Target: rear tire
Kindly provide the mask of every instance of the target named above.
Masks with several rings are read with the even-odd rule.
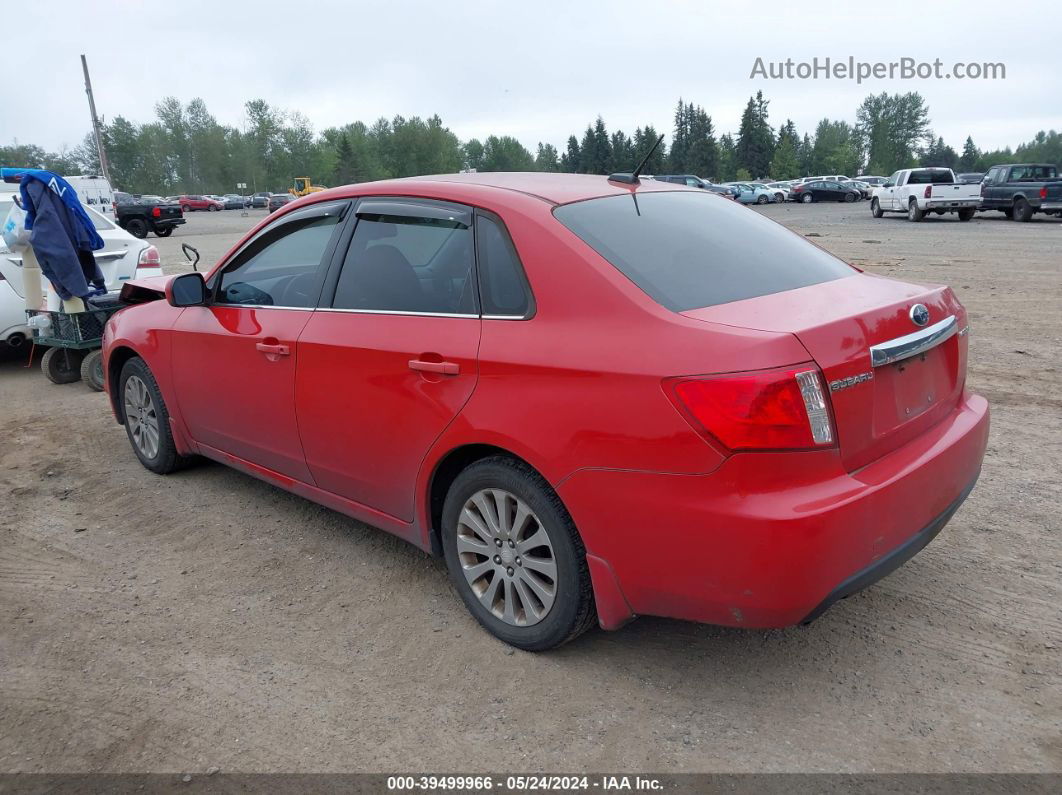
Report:
[[[138,357],[133,357],[124,364],[118,380],[117,399],[121,408],[123,422],[133,451],[144,467],[158,474],[168,474],[186,466],[190,459],[178,453],[172,436],[168,412],[154,376],[144,361]]]
[[[443,548],[451,582],[474,617],[485,629],[508,644],[531,652],[551,649],[575,638],[595,624],[596,613],[584,546],[567,510],[549,484],[526,464],[499,455],[477,461],[462,471],[451,485],[444,504],[441,530]],[[523,515],[524,520],[514,527],[514,521]]]
[[[146,222],[139,218],[132,218],[127,223],[125,229],[131,234],[138,239],[142,239],[146,237],[148,233],[148,226]]]
[[[41,367],[45,376],[54,384],[66,384],[75,382],[81,379],[81,365],[84,353],[75,349],[56,347],[50,347],[44,354],[41,361]]]
[[[922,221],[925,215],[924,211],[919,208],[916,201],[912,199],[909,203],[908,212],[908,221],[918,222]]]
[[[963,222],[967,222],[971,220],[974,216],[977,211],[974,209],[963,209],[958,211],[958,216],[959,220]]]
[[[770,202],[770,198],[765,195],[761,195],[756,199],[756,203],[760,205],[766,204]]]
[[[1033,210],[1028,201],[1023,198],[1018,198],[1015,202],[1013,210],[1013,220],[1021,222],[1028,222],[1033,217]]]
[[[105,380],[102,363],[102,351],[98,348],[87,353],[81,362],[80,371],[81,380],[85,382],[87,386],[94,391],[100,392],[104,390]]]
[[[806,193],[802,195],[801,200],[802,203],[811,203],[815,200],[811,193]]]
[[[856,197],[853,193],[845,193],[844,198],[844,202],[851,203],[855,201]]]
[[[882,218],[885,212],[881,209],[879,201],[876,197],[871,202],[871,213],[874,218]]]

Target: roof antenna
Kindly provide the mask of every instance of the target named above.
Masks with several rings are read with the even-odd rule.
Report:
[[[639,184],[639,175],[649,159],[650,159],[660,145],[664,138],[664,134],[661,134],[654,145],[632,173],[626,173],[620,172],[611,174],[608,178],[609,181],[619,182],[629,184]]]

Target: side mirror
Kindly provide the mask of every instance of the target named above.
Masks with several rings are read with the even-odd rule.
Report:
[[[178,307],[200,306],[207,302],[209,295],[203,276],[197,271],[176,276],[166,287],[166,299],[171,306]]]

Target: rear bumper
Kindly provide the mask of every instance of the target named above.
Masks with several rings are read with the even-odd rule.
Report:
[[[980,199],[952,200],[946,200],[930,199],[927,203],[926,209],[935,210],[942,209],[947,210],[970,209],[976,209],[980,207]]]
[[[1049,200],[1041,202],[1039,209],[1042,211],[1057,211],[1062,210],[1062,201]]]
[[[716,624],[761,628],[783,627],[813,619],[834,602],[886,575],[924,547],[949,519],[976,481],[987,442],[989,415],[987,401],[969,393],[951,414],[917,439],[853,473],[845,471],[836,450],[794,453],[735,454],[710,475],[686,475],[606,470],[580,470],[557,487],[578,526],[589,554],[613,576],[615,587],[598,589],[599,576],[594,580],[601,624],[610,629],[632,615],[658,615]]]

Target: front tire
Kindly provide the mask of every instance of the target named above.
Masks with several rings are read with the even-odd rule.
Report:
[[[871,212],[873,217],[879,219],[883,217],[884,213],[880,206],[879,200],[875,197],[871,202]]]
[[[81,364],[84,353],[75,349],[56,347],[50,347],[45,352],[41,361],[41,368],[48,380],[55,384],[66,384],[78,381],[81,377]]]
[[[573,639],[593,625],[596,615],[585,549],[566,508],[546,481],[526,464],[500,456],[479,460],[460,473],[451,486],[444,504],[441,527],[443,548],[451,582],[474,617],[488,631],[510,645],[529,651],[548,650]]]
[[[908,213],[908,220],[914,222],[919,222],[923,220],[924,216],[924,211],[919,208],[916,201],[914,200],[909,202]]]
[[[760,195],[756,200],[756,204],[763,205],[769,203],[770,199],[767,195]]]
[[[844,202],[849,203],[854,202],[856,198],[855,194],[849,193],[844,194]]]
[[[118,394],[127,435],[134,452],[144,467],[158,474],[168,474],[185,466],[189,459],[178,453],[171,432],[168,412],[155,378],[146,364],[140,357],[133,357],[124,364],[118,380]]]

